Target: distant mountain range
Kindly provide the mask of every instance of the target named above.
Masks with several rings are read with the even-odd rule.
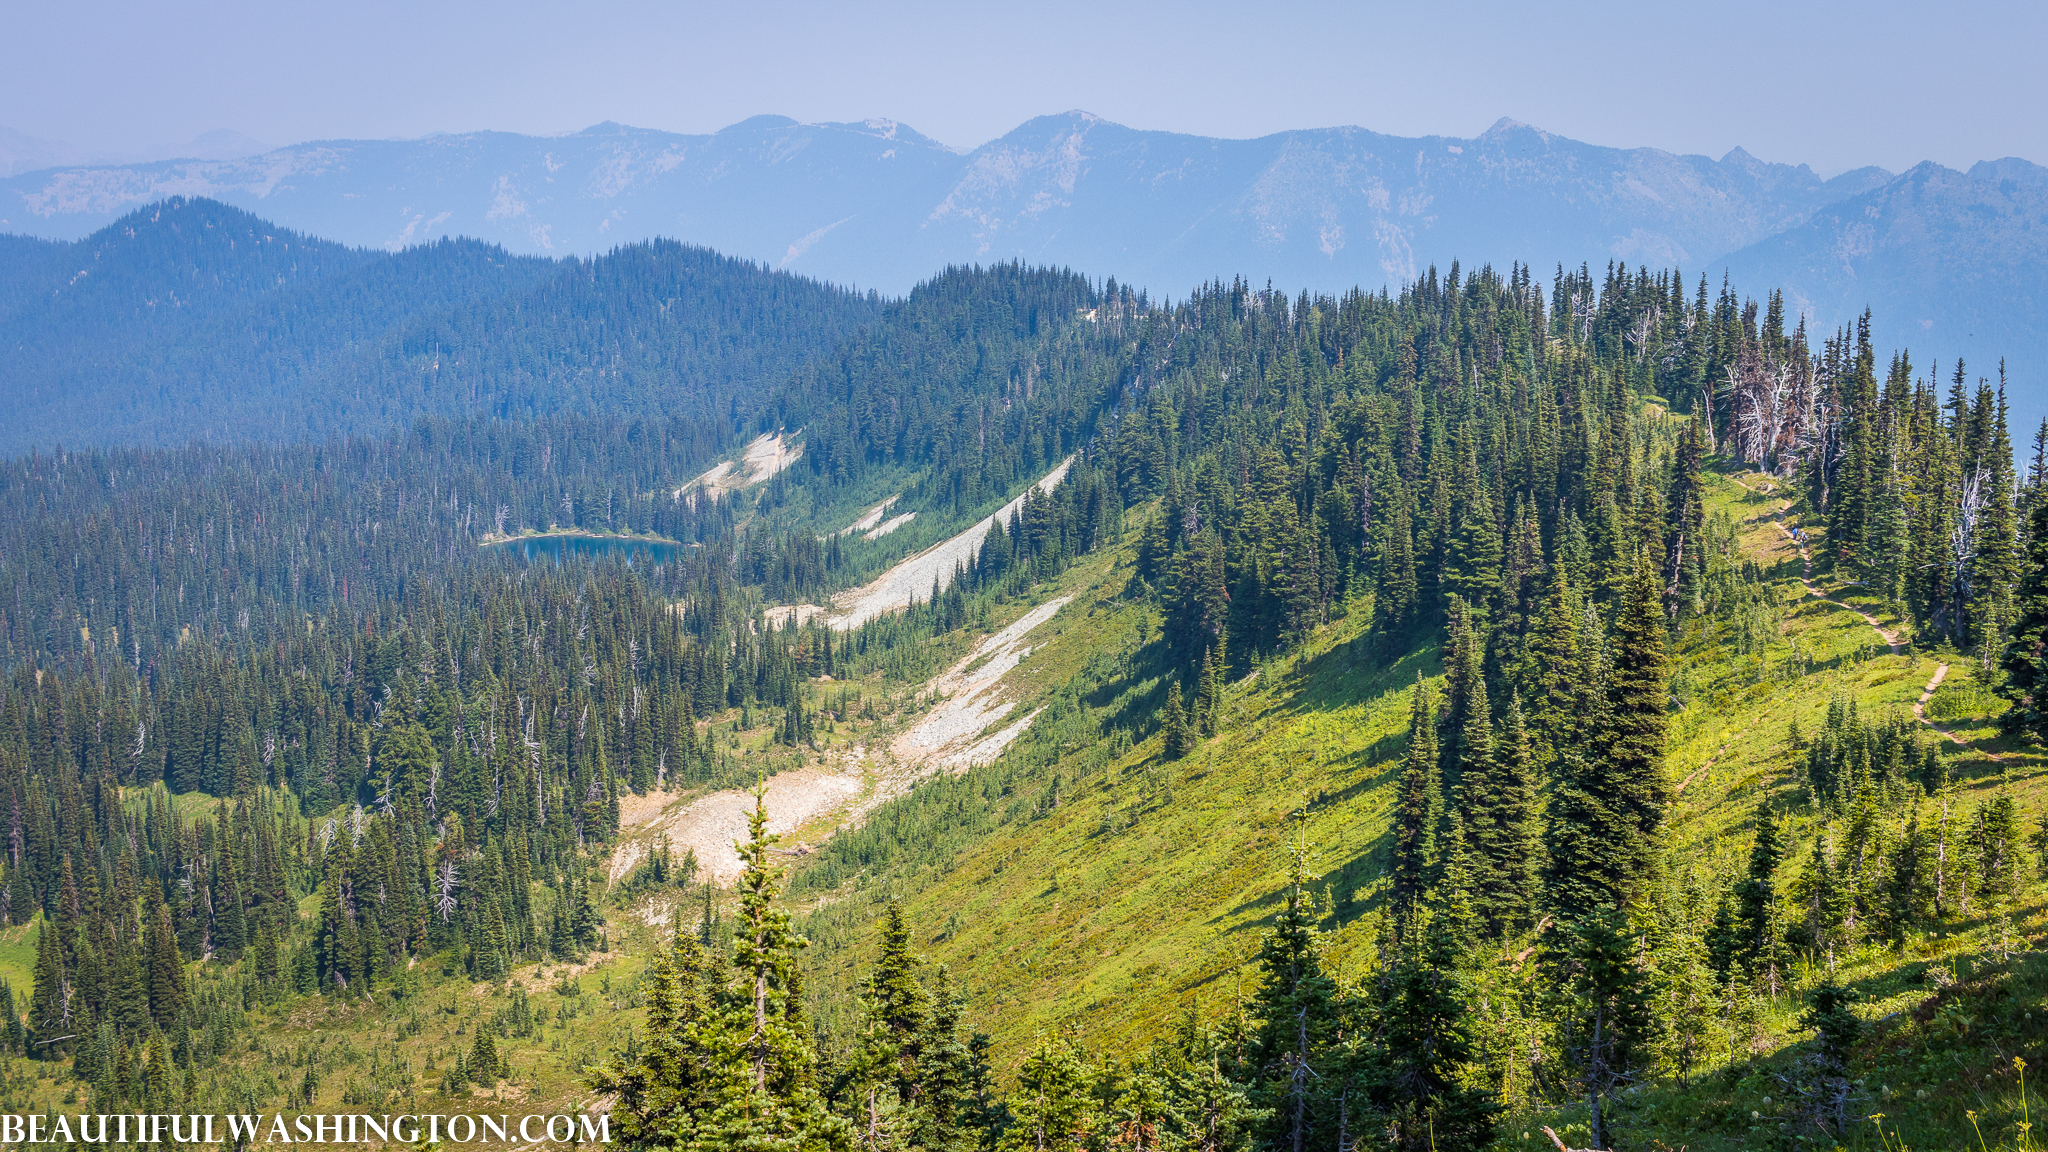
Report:
[[[689,136],[604,124],[561,138],[483,132],[406,141],[329,141],[276,149],[252,157],[50,169],[0,181],[0,229],[64,240],[84,236],[138,206],[175,195],[213,197],[294,229],[354,245],[395,248],[448,235],[486,239],[523,254],[587,254],[660,234],[822,278],[900,293],[949,262],[1010,260],[1062,264],[1172,292],[1232,272],[1318,289],[1400,282],[1433,263],[1523,260],[1538,267],[1603,259],[1698,266],[1800,222],[1821,207],[1883,184],[1891,175],[1871,167],[1823,181],[1807,168],[1760,162],[1739,149],[1719,160],[1585,145],[1504,119],[1476,139],[1392,137],[1350,127],[1296,131],[1243,141],[1134,130],[1076,111],[1037,119],[963,156],[894,121],[809,125],[762,115],[710,135]]]
[[[0,177],[60,167],[104,166],[143,162],[148,159],[179,158],[198,160],[216,160],[246,157],[269,151],[270,147],[231,129],[219,129],[204,133],[182,144],[141,153],[86,150],[64,142],[42,139],[0,125]]]
[[[1869,307],[1884,344],[1914,349],[1916,364],[1927,365],[1934,356],[1969,358],[1973,375],[1993,375],[1998,357],[2006,359],[2012,372],[2018,440],[2048,409],[2048,169],[2021,159],[1976,163],[1966,174],[1926,162],[1875,188],[1821,208],[1799,224],[1729,255],[1724,262],[1745,285],[1782,284],[1799,310],[1837,323]]]
[[[1010,260],[1061,265],[1176,295],[1218,276],[1325,290],[1396,284],[1430,265],[1524,262],[1539,270],[1612,260],[1735,278],[1748,293],[1782,285],[1818,326],[1833,327],[1874,306],[1884,341],[1915,346],[1917,358],[2009,356],[2034,388],[2048,365],[2037,284],[2048,269],[2047,169],[2016,158],[1980,164],[1963,174],[1926,163],[1900,175],[1868,167],[1823,180],[1807,167],[1762,162],[1738,148],[1719,159],[1584,144],[1504,119],[1476,138],[1386,136],[1357,128],[1302,129],[1244,141],[1141,131],[1078,112],[1039,118],[963,155],[893,121],[811,124],[762,115],[709,135],[681,135],[605,123],[561,138],[485,132],[402,141],[327,141],[277,148],[251,157],[49,169],[0,180],[0,231],[67,240],[85,236],[139,206],[173,196],[216,198],[312,236],[391,251],[450,235],[486,239],[520,255],[587,254],[662,235],[829,281],[899,294],[948,264]]]

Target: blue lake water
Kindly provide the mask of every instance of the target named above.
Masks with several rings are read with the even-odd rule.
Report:
[[[683,546],[671,541],[641,538],[563,535],[518,538],[489,545],[490,549],[512,551],[528,563],[543,562],[622,560],[629,565],[642,560],[652,563],[664,563],[674,559]]]

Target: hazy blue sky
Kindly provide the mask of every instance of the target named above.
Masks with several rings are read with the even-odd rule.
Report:
[[[892,117],[958,148],[974,147],[1034,115],[1081,107],[1130,126],[1244,138],[1286,128],[1352,124],[1398,134],[1475,135],[1503,114],[1587,142],[1719,155],[1737,144],[1768,160],[1809,163],[1826,175],[1868,163],[1897,170],[1926,158],[1954,166],[2012,154],[2048,164],[2048,3],[1728,3],[1348,4],[934,3],[930,4],[446,3],[193,4],[8,1],[0,12],[0,125],[91,149],[149,150],[226,127],[275,145],[323,137],[400,137],[488,128],[554,134],[606,120],[697,133],[768,111],[813,121]]]

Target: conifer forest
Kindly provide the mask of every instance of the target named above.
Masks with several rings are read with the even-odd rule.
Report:
[[[2003,365],[1927,361],[1855,325],[1811,331],[1777,287],[1625,265],[1436,267],[1393,290],[1320,296],[1219,278],[1171,300],[1051,267],[949,267],[900,299],[840,289],[666,241],[555,262],[454,241],[385,254],[299,237],[223,205],[174,199],[71,245],[0,246],[0,324],[23,396],[122,396],[97,440],[83,403],[50,426],[78,448],[12,438],[0,471],[0,1094],[5,1113],[589,1111],[623,1148],[772,1152],[1451,1152],[1486,1149],[2031,1148],[2032,1072],[2048,1057],[2048,428],[2012,428]]]

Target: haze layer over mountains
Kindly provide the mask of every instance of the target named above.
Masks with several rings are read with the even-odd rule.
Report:
[[[1964,174],[1928,162],[1899,175],[1868,167],[1823,180],[1806,166],[1763,162],[1738,148],[1720,159],[1584,144],[1504,119],[1476,138],[1386,136],[1357,128],[1310,129],[1239,141],[1136,130],[1077,112],[1038,118],[964,155],[893,121],[811,124],[761,115],[709,135],[682,135],[605,123],[561,138],[489,132],[401,141],[316,141],[245,157],[47,169],[0,180],[0,232],[76,241],[141,207],[175,196],[214,198],[311,237],[393,252],[448,236],[481,239],[518,256],[592,255],[658,235],[822,280],[898,295],[948,265],[1012,260],[1064,266],[1175,296],[1216,277],[1321,292],[1396,284],[1432,266],[1527,263],[1545,280],[1556,266],[1608,260],[1734,280],[1739,292],[1782,284],[1791,311],[1828,330],[1874,307],[1884,341],[1912,348],[1919,363],[1967,355],[1974,376],[2009,358],[2019,392],[2033,388],[2048,360],[2037,285],[2048,268],[2048,170],[2021,159],[1980,162]],[[26,257],[0,257],[0,277],[19,276]],[[35,244],[37,267],[67,259]]]

